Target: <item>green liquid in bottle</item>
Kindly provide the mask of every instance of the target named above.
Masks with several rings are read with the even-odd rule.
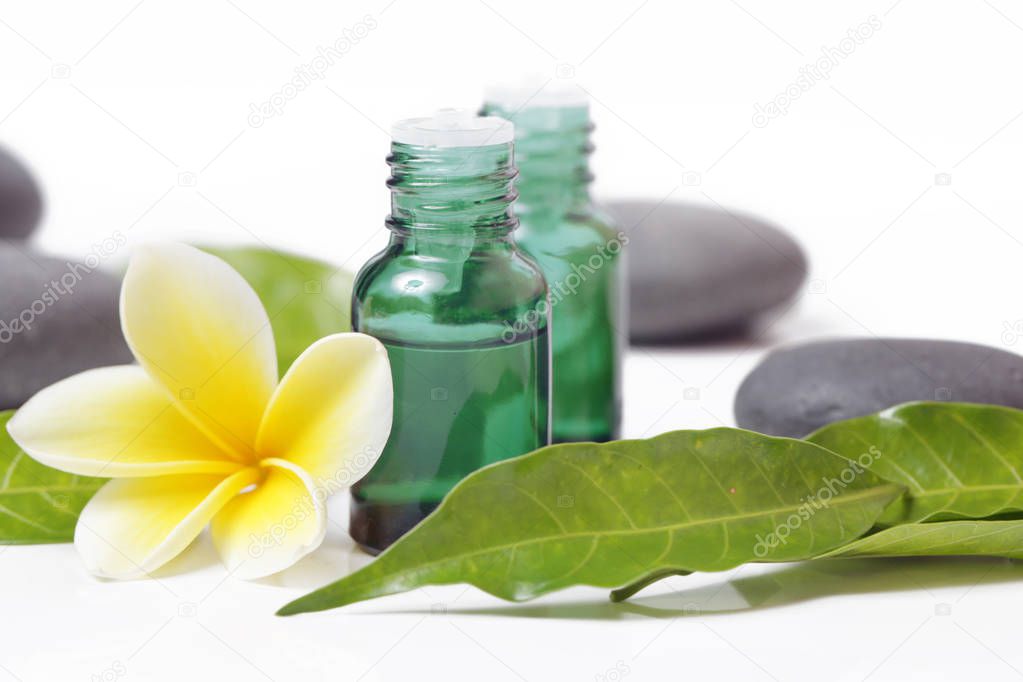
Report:
[[[391,364],[395,398],[395,409],[391,438],[373,470],[353,488],[352,531],[359,533],[365,546],[372,548],[387,546],[436,506],[459,480],[479,468],[547,445],[549,379],[547,375],[548,339],[546,328],[530,336],[512,341],[459,346],[419,346],[383,339]]]

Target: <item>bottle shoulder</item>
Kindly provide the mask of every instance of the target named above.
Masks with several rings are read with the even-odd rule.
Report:
[[[501,287],[516,297],[534,298],[542,293],[546,285],[542,272],[528,253],[516,246],[498,251],[467,248],[416,250],[388,247],[371,257],[359,270],[355,277],[354,288],[357,294],[372,292],[380,295],[397,296],[441,295],[481,286]]]
[[[520,224],[514,235],[516,242],[523,251],[538,262],[549,280],[573,264],[580,264],[597,255],[608,261],[616,262],[628,238],[619,229],[616,223],[597,209],[585,211],[575,211],[558,215],[531,213],[520,217]]]
[[[384,337],[414,341],[453,340],[471,342],[499,336],[503,331],[547,299],[548,288],[541,270],[528,256],[514,247],[495,249],[434,245],[424,248],[409,249],[391,245],[368,260],[356,276],[353,295],[353,329]]]
[[[618,224],[607,214],[591,202],[563,211],[525,210],[518,214],[519,225],[514,234],[517,243],[521,244],[525,241],[544,241],[583,245],[604,243],[620,237]]]

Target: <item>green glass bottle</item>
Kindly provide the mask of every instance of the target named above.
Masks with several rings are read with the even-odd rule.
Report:
[[[374,468],[351,490],[350,535],[370,553],[384,549],[432,511],[455,483],[482,466],[534,450],[550,443],[550,374],[549,293],[539,268],[519,251],[511,235],[517,223],[510,206],[515,199],[512,124],[498,117],[476,117],[469,112],[443,111],[431,118],[406,120],[394,125],[390,164],[391,213],[386,222],[391,234],[388,246],[364,265],[355,280],[352,308],[352,328],[378,338],[387,347],[394,385],[394,417],[390,439]],[[521,333],[507,334],[508,327],[529,319]]]
[[[521,224],[514,235],[521,248],[539,264],[549,284],[553,311],[553,441],[610,441],[619,437],[621,408],[620,387],[621,350],[625,342],[622,251],[628,240],[591,201],[588,188],[592,178],[589,168],[591,124],[587,99],[580,89],[545,87],[514,88],[488,91],[482,114],[502,116],[514,122],[519,198],[514,207]]]

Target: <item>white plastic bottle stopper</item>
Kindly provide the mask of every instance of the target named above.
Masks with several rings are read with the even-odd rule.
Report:
[[[503,118],[495,116],[479,116],[467,109],[441,109],[432,116],[401,120],[394,124],[391,131],[393,141],[402,144],[426,147],[477,147],[512,143],[514,136],[514,127],[512,123]]]

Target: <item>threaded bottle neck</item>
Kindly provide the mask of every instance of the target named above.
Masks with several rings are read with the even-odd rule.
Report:
[[[515,211],[522,216],[535,211],[552,211],[567,210],[577,203],[588,200],[588,186],[593,178],[589,168],[589,156],[594,150],[589,138],[593,129],[587,106],[547,107],[528,107],[515,111],[508,111],[496,105],[484,105],[483,112],[488,115],[498,115],[512,121],[515,126],[515,156],[519,174],[516,185],[519,195]]]
[[[394,142],[387,160],[392,174],[387,184],[391,192],[391,213],[387,220],[388,227],[397,234],[438,235],[503,236],[518,226],[510,206],[517,196],[514,186],[516,174],[512,144],[508,143],[471,147],[446,147],[420,146]]]

